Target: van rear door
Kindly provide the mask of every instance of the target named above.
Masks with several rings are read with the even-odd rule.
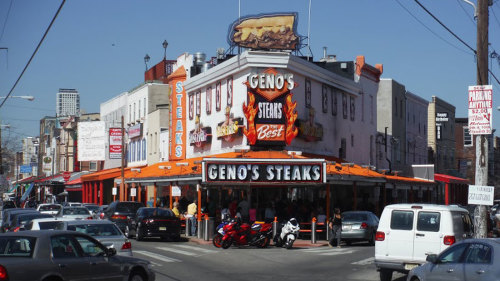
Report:
[[[409,261],[413,255],[414,247],[414,210],[393,210],[391,214],[391,218],[390,229],[387,233],[387,256],[392,259],[404,261]]]
[[[427,255],[432,254],[439,254],[441,251],[441,244],[443,240],[442,231],[440,231],[441,223],[441,213],[437,211],[428,211],[422,210],[417,212],[416,229],[415,234],[413,259],[421,262],[425,262]]]

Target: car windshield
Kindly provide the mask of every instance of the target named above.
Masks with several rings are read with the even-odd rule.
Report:
[[[0,257],[31,257],[35,246],[36,238],[32,237],[12,236],[8,236],[4,237],[0,237]]]
[[[64,209],[63,212],[64,215],[87,215],[89,214],[87,209],[85,208],[66,208],[68,209]]]
[[[61,209],[61,206],[59,205],[42,205],[41,207],[40,205],[39,211],[57,211]]]
[[[54,217],[48,214],[38,214],[34,213],[36,214],[30,214],[22,215],[17,218],[19,218],[19,222],[20,224],[24,224],[27,222],[37,218],[49,218]]]
[[[148,209],[143,209],[143,215],[146,216],[162,216],[171,217],[175,216],[172,211],[168,209],[154,208],[146,208]]]
[[[343,216],[343,221],[347,222],[351,222],[358,221],[356,222],[363,221],[367,221],[368,219],[368,218],[367,214],[361,213],[344,213]]]
[[[85,206],[88,210],[93,211],[95,211],[99,209],[99,206],[95,205],[89,205]]]
[[[135,213],[140,207],[144,207],[143,206],[142,204],[134,203],[121,203],[116,206],[116,212],[131,213]]]
[[[47,222],[40,222],[38,223],[40,231],[41,230],[46,230],[55,229],[60,225],[64,223],[60,221],[49,221]]]
[[[72,225],[68,225],[68,230],[76,231],[87,234],[93,236],[116,236],[121,235],[120,231],[115,225],[110,223],[111,224],[84,224]]]

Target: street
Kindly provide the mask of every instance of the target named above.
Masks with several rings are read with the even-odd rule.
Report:
[[[163,242],[154,239],[140,242],[132,240],[132,248],[135,257],[141,258],[151,261],[156,274],[156,280],[162,281],[181,280],[275,280],[279,277],[279,280],[379,280],[379,276],[373,263],[374,257],[374,247],[361,243],[339,248],[330,248],[325,246],[309,248],[295,248],[288,250],[271,246],[265,249],[250,247],[232,247],[226,250],[216,248],[211,245],[201,245],[190,241],[172,242]],[[404,281],[406,276],[395,272],[392,280]]]

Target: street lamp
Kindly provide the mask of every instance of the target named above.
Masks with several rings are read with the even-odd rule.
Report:
[[[145,65],[146,67],[146,72],[148,70],[147,63],[149,62],[150,58],[150,57],[147,53],[144,58]]]
[[[166,51],[168,44],[168,43],[165,39],[162,44],[162,45],[164,49],[164,60],[166,60]]]
[[[20,98],[25,99],[29,101],[32,101],[36,98],[33,96],[11,96],[7,97],[0,97],[0,99],[13,98]]]

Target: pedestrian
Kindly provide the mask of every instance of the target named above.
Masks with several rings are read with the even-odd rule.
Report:
[[[247,202],[246,197],[245,195],[239,203],[238,206],[240,208],[241,212],[241,217],[243,222],[248,222],[249,220],[249,206],[250,208],[248,201]]]
[[[331,219],[329,223],[329,226],[332,231],[331,232],[331,237],[329,242],[329,246],[332,247],[336,244],[339,249],[340,247],[342,224],[342,218],[341,213],[339,208],[335,208],[334,211],[334,215]],[[336,238],[336,242],[335,244],[335,240]]]
[[[197,215],[197,199],[195,199],[192,203],[187,206],[187,212],[185,217],[188,219],[191,226],[191,236],[193,236],[196,234],[197,226],[196,213]]]
[[[274,207],[274,203],[270,202],[268,202],[265,210],[265,214],[264,219],[266,223],[270,223],[274,221],[274,218],[276,215]]]
[[[179,203],[178,202],[174,202],[173,204],[173,208],[172,211],[177,218],[181,217],[180,216],[180,213],[178,207],[179,207]]]

